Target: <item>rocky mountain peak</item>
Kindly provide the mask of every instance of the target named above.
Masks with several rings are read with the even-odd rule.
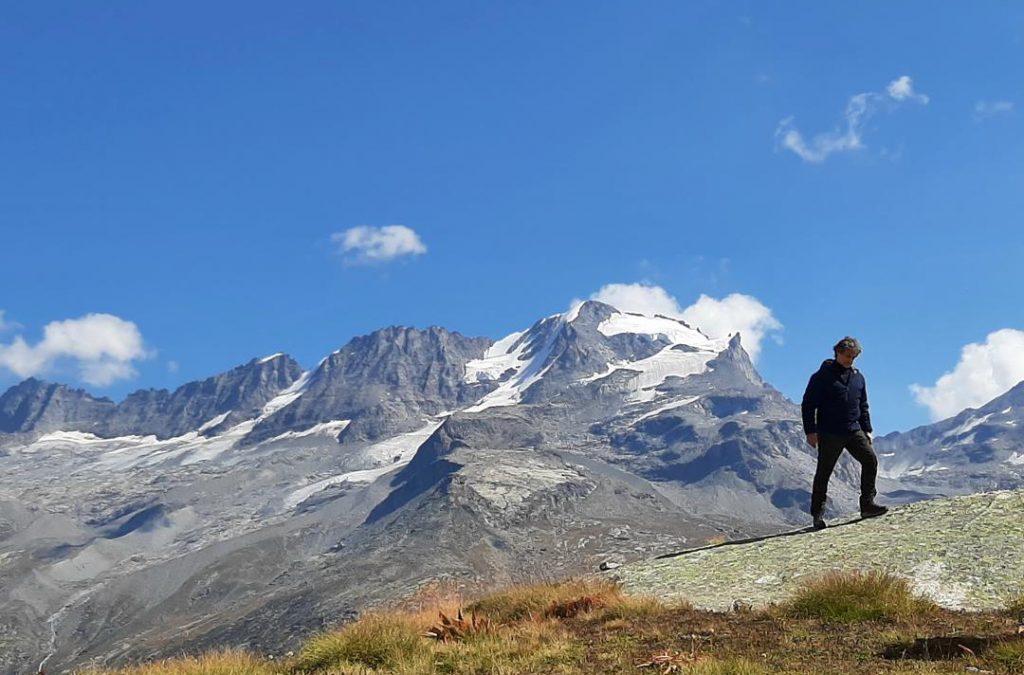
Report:
[[[106,415],[115,405],[107,398],[95,398],[84,390],[70,388],[62,384],[52,383],[34,378],[29,378],[7,390],[0,398],[0,433],[15,433],[37,431],[50,431],[89,425]]]
[[[362,441],[411,430],[420,424],[423,418],[463,406],[486,393],[490,384],[465,381],[466,363],[483,356],[492,343],[489,338],[469,337],[436,326],[425,329],[391,326],[354,339],[322,361],[294,401],[260,422],[246,439],[246,443],[255,443],[291,430],[307,428],[326,422],[349,420],[342,441]]]

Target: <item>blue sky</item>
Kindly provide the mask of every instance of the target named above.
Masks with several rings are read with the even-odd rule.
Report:
[[[757,300],[783,328],[765,331],[757,366],[768,380],[794,400],[837,338],[850,333],[860,338],[878,432],[926,424],[936,412],[980,401],[1024,378],[1020,261],[1024,257],[1022,167],[1024,7],[1009,2],[937,7],[930,3],[607,2],[525,3],[460,2],[306,3],[0,2],[0,388],[28,374],[78,384],[115,399],[138,387],[171,387],[280,350],[309,366],[356,335],[387,325],[441,325],[470,335],[503,336],[617,283],[662,290],[684,311],[703,294],[719,301],[738,293]],[[389,259],[365,260],[367,248],[342,252],[347,231],[362,227],[364,245],[385,226],[403,225]]]

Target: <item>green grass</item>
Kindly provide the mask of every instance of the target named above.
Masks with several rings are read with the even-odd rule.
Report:
[[[297,656],[292,666],[293,672],[314,672],[353,666],[363,666],[376,669],[389,668],[430,655],[430,645],[422,636],[425,629],[403,614],[370,614],[338,631],[321,634],[310,640]]]
[[[1022,638],[1001,643],[995,646],[992,650],[990,655],[990,659],[1001,665],[1010,672],[1015,673],[1024,673],[1024,635]]]
[[[893,621],[927,613],[935,610],[935,605],[929,601],[914,595],[905,579],[877,571],[840,573],[836,572],[826,574],[808,582],[787,602],[780,607],[786,615],[797,618],[811,618],[844,623],[864,621]]]

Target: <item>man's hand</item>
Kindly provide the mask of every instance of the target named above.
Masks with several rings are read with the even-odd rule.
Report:
[[[813,448],[817,448],[818,442],[818,437],[817,433],[811,433],[806,436],[808,444]]]

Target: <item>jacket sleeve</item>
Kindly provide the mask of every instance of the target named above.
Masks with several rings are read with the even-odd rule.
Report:
[[[866,387],[866,381],[862,379],[862,384],[860,398],[860,410],[859,425],[864,432],[871,433],[873,432],[870,416]]]
[[[820,403],[820,390],[818,373],[816,372],[810,378],[802,400],[801,407],[803,425],[805,434],[817,433],[817,426],[816,413]]]

